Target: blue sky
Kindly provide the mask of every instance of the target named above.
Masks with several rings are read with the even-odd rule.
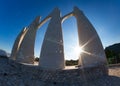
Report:
[[[120,0],[0,0],[0,49],[6,50],[6,51],[10,53],[15,39],[24,26],[28,26],[33,20],[36,16],[40,15],[42,18],[40,19],[44,19],[55,7],[59,7],[59,8],[61,11],[62,16],[72,11],[74,6],[76,6],[83,11],[87,18],[88,18],[95,28],[100,37],[101,40],[104,47],[111,45],[115,43],[120,43]],[[65,52],[65,59],[77,59],[77,57],[72,53],[74,52],[72,48],[78,43],[77,32],[76,18],[72,17],[68,19],[62,24],[64,40]],[[46,29],[49,22],[48,22],[44,25],[38,30],[35,45],[35,55],[38,56],[39,56],[41,48],[41,46]]]

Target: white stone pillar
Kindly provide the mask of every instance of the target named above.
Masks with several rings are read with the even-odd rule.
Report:
[[[78,31],[79,45],[84,48],[83,49],[84,51],[80,54],[79,61],[79,65],[82,65],[84,67],[93,66],[101,64],[107,64],[107,62],[103,47],[99,37],[98,36],[98,35],[91,23],[89,21],[83,13],[84,12],[80,11],[77,7],[75,7],[73,12],[75,17],[76,17],[77,21]]]
[[[42,46],[40,58],[39,62],[39,66],[45,69],[50,69],[54,70],[59,69],[63,69],[65,66],[64,57],[63,42],[62,29],[61,25],[61,21],[60,12],[58,8],[54,9],[54,11],[50,14],[51,18],[51,19],[46,32],[45,35],[44,40]]]
[[[31,25],[27,27],[28,29],[28,30],[25,36],[24,37],[23,41],[22,41],[21,45],[17,54],[17,58],[16,59],[18,62],[27,63],[33,64],[34,62],[34,46],[35,42],[36,32],[38,28],[40,16],[39,16],[30,24]]]
[[[27,31],[26,27],[24,28],[23,29],[18,35],[14,43],[11,54],[10,59],[16,60],[14,59],[16,59],[16,55],[19,49],[21,43]]]

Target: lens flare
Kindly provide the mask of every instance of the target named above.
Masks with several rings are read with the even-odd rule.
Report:
[[[83,52],[83,48],[79,46],[75,46],[74,49],[75,54],[79,57],[82,52]]]

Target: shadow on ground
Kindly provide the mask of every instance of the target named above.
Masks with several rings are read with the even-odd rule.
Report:
[[[82,83],[76,83],[70,84],[69,82],[65,83],[49,82],[39,81],[41,80],[37,79],[34,80],[30,78],[29,77],[28,75],[30,74],[25,74],[25,75],[18,72],[20,71],[16,71],[14,67],[10,66],[9,63],[8,58],[3,58],[5,57],[1,58],[0,59],[0,86],[120,86],[120,75],[114,74],[116,75],[103,76],[96,79],[94,79],[87,81],[89,80],[84,80],[84,82]],[[114,68],[112,69],[116,71],[114,72],[119,72],[119,70],[116,70]],[[119,67],[117,68],[119,69]]]
[[[100,77],[99,79],[88,81],[87,81],[81,86],[120,86],[120,77],[114,76],[102,76],[104,77]]]

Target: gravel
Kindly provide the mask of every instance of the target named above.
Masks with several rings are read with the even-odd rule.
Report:
[[[28,77],[30,76],[26,76],[30,74],[23,74],[19,72],[21,70],[15,70],[15,66],[11,66],[9,63],[8,59],[6,58],[0,58],[0,86],[120,86],[120,66],[115,66],[109,67],[109,75],[107,76],[103,76],[93,80],[92,80],[87,81],[86,79],[84,83],[75,83],[71,84],[67,83],[54,83],[41,81],[38,79],[32,79],[33,76]]]

